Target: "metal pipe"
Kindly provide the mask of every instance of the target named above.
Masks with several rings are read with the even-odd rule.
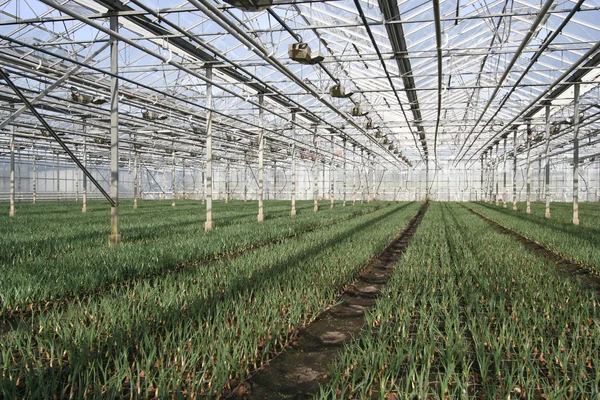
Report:
[[[494,171],[495,177],[494,175],[495,187],[495,205],[498,206],[499,204],[499,173],[498,168],[499,170],[498,154],[499,146],[499,142],[497,142],[496,145],[495,160],[494,167]]]
[[[346,139],[344,139],[343,142],[343,156],[342,154],[343,160],[343,207],[347,206],[346,205],[346,177]]]
[[[353,205],[357,204],[356,203],[357,192],[356,183],[356,172],[357,168],[356,167],[356,163],[353,162]],[[355,147],[356,147],[353,143],[353,148],[354,152],[356,150]]]
[[[291,197],[291,215],[294,216],[296,215],[296,155],[295,144],[292,144],[292,160],[291,171],[292,175],[291,180],[292,178],[291,186],[292,190]],[[295,113],[293,113],[292,118],[295,119]]]
[[[110,55],[111,71],[112,75],[110,84],[111,88],[111,100],[110,104],[111,114],[111,150],[110,173],[110,193],[114,203],[111,206],[111,233],[109,237],[109,244],[114,245],[120,243],[120,236],[118,230],[118,198],[119,168],[119,154],[118,150],[119,142],[119,84],[117,76],[118,72],[119,43],[117,39],[111,36],[110,45]],[[110,15],[110,30],[117,33],[119,28],[118,23],[118,17],[115,13]]]
[[[176,163],[175,156],[175,152],[173,148],[172,152],[171,181],[172,202],[171,206],[174,207],[176,206],[176,182],[175,161]]]
[[[330,201],[330,208],[334,208],[334,202],[335,204],[334,195],[334,154],[333,156],[334,150],[334,142],[332,138],[331,144],[331,148],[332,156],[329,167],[330,194],[329,193]]]
[[[33,175],[32,188],[33,194],[32,203],[34,204],[36,203],[37,191],[37,158],[34,154],[33,161]],[[85,174],[84,177],[85,179]]]
[[[82,209],[82,213],[86,213],[87,211],[87,176],[85,173],[83,176],[83,188]],[[86,169],[87,167],[87,136],[83,136],[83,164]],[[85,134],[85,132],[86,126],[84,125],[83,124],[83,130]]]
[[[314,203],[313,209],[315,213],[318,212],[318,164],[317,149],[316,134],[315,130],[315,137],[313,141],[314,145],[314,151],[313,158],[314,156],[313,171],[313,205]]]
[[[138,184],[138,153],[136,148],[134,151],[134,176],[133,181],[134,197],[134,201],[133,208],[136,209],[138,208],[138,193],[139,189]]]

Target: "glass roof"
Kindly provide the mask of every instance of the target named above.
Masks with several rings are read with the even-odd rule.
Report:
[[[74,148],[89,138],[99,149],[106,148],[110,132],[109,100],[101,104],[75,102],[72,97],[73,90],[110,100],[111,60],[109,46],[111,35],[119,40],[118,58],[120,133],[124,147],[137,143],[150,160],[162,160],[174,150],[180,157],[203,158],[205,120],[210,109],[217,139],[215,152],[225,159],[242,162],[255,157],[256,133],[265,128],[272,159],[289,160],[289,147],[330,156],[347,144],[347,156],[370,153],[381,166],[403,168],[427,162],[474,163],[508,138],[507,152],[513,151],[512,137],[516,129],[521,152],[530,126],[534,155],[545,151],[546,120],[545,106],[550,106],[550,122],[567,121],[574,113],[573,79],[582,81],[580,97],[582,156],[592,158],[598,151],[600,80],[600,1],[522,1],[458,0],[446,1],[380,0],[345,0],[323,1],[262,0],[118,1],[111,0],[29,1],[11,0],[0,5],[0,62],[29,100],[46,91],[36,102],[40,113]],[[35,118],[27,110],[13,120],[21,136],[30,140],[38,152],[51,151],[56,147]],[[551,137],[550,153],[567,157],[574,138],[573,124],[562,124],[559,132]],[[0,108],[3,122],[21,106],[11,88],[0,80]],[[297,42],[309,45],[312,59],[322,56],[319,62],[300,63],[289,58],[288,49]],[[109,14],[118,12],[119,33],[110,32]],[[142,117],[142,111],[152,111],[166,118],[150,121]],[[250,4],[263,6],[261,11],[247,12],[236,7]],[[342,84],[346,97],[333,97],[331,89]],[[207,91],[212,92],[213,104],[207,103]]]

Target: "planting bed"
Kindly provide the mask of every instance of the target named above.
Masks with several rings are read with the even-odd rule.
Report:
[[[33,312],[28,318],[15,319],[8,330],[2,333],[0,344],[0,363],[3,397],[51,398],[56,397],[183,397],[224,395],[281,350],[295,335],[298,328],[312,321],[319,312],[334,300],[348,283],[356,278],[363,265],[374,255],[380,253],[394,236],[417,212],[421,204],[406,203],[391,205],[367,214],[351,207],[319,212],[322,227],[228,259],[222,259],[194,268],[183,269],[177,274],[165,274],[159,279],[134,279],[127,285],[109,285],[102,291],[82,298],[75,297],[63,307]],[[296,218],[282,218],[287,226],[279,228],[282,233],[303,222],[300,215]],[[331,225],[331,221],[357,212],[361,215]],[[252,224],[255,240],[261,230],[268,226],[267,220],[263,226]],[[323,217],[329,213],[337,215],[333,220]],[[383,204],[369,204],[371,210]]]

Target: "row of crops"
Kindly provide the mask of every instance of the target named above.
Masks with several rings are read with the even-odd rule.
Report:
[[[321,388],[320,398],[424,398],[455,399],[468,397],[489,399],[520,398],[593,399],[600,395],[600,296],[582,288],[576,278],[568,277],[551,262],[528,250],[512,237],[494,230],[489,224],[460,205],[435,203],[430,207],[382,296],[367,314],[367,328],[363,335],[344,349],[340,361],[333,364],[330,382]]]
[[[144,202],[136,211],[127,204],[121,204],[120,227],[123,243],[116,247],[107,247],[108,217],[106,203],[90,203],[87,214],[82,214],[75,203],[47,203],[35,205],[24,205],[16,218],[2,217],[0,231],[0,316],[12,311],[30,309],[65,297],[91,293],[112,284],[173,270],[220,256],[295,235],[376,210],[390,203],[374,202],[330,209],[329,204],[316,214],[312,212],[312,202],[302,201],[297,204],[298,215],[291,220],[289,201],[268,202],[265,212],[267,220],[261,224],[256,224],[257,202],[215,202],[213,208],[217,230],[209,233],[204,231],[205,211],[199,201],[180,202],[174,209],[168,201]]]
[[[312,213],[307,202],[295,218],[289,217],[289,202],[281,203],[281,217],[272,214],[263,225],[255,223],[256,204],[231,203],[224,207],[221,216],[229,212],[230,224],[221,223],[215,231],[204,234],[198,219],[185,225],[185,216],[197,207],[175,216],[173,209],[158,204],[141,221],[154,222],[170,234],[143,238],[116,248],[101,247],[92,239],[70,249],[44,245],[28,254],[16,244],[9,250],[21,257],[16,263],[2,265],[2,287],[4,315],[0,335],[0,362],[2,393],[6,398],[103,397],[192,397],[196,395],[219,396],[262,365],[291,340],[298,328],[308,323],[323,309],[333,302],[348,282],[354,279],[368,260],[380,251],[418,211],[422,203],[372,203]],[[20,314],[13,311],[32,301],[68,296],[75,296],[59,306]],[[168,269],[168,265],[178,265],[251,246],[273,239],[271,244],[206,263],[188,263],[186,268]],[[30,227],[15,227],[33,238],[47,236]],[[55,221],[69,219],[59,211]],[[68,235],[66,227],[59,235]],[[277,204],[268,203],[273,211]]]
[[[499,223],[503,226],[540,243],[557,254],[583,265],[596,273],[600,273],[600,209],[596,203],[586,203],[581,211],[582,225],[573,225],[570,221],[572,214],[572,205],[565,203],[552,204],[552,218],[546,220],[544,216],[545,206],[540,203],[532,203],[532,214],[528,215],[522,211],[516,212],[509,208],[502,208],[489,203],[472,203],[467,205],[474,210]]]

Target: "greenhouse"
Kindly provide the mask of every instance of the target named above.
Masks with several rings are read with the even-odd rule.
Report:
[[[600,399],[600,0],[453,0],[449,1],[385,0],[5,0],[0,6],[0,205],[0,399],[201,399]]]

